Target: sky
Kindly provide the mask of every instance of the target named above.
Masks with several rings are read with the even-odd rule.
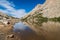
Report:
[[[25,16],[27,13],[28,15],[28,11],[29,12],[38,4],[45,4],[43,3],[47,0],[0,0],[0,11],[9,15],[19,18]]]

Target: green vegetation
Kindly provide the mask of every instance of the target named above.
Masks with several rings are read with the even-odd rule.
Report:
[[[48,21],[48,18],[47,17],[44,17],[42,16],[43,13],[36,13],[36,15],[34,16],[34,19],[36,19],[36,21],[34,22],[37,25],[41,26],[43,22],[47,22]],[[36,22],[36,21],[38,21]]]
[[[27,19],[28,18],[21,18],[22,23],[24,20],[26,23]]]
[[[39,25],[40,26],[43,22],[47,22],[48,20],[48,18],[47,17],[43,17],[42,14],[44,13],[36,13],[32,15],[28,15],[28,17],[22,18],[21,17],[21,21],[27,22],[28,23],[29,22],[35,25]]]
[[[60,17],[53,17],[55,18],[50,18],[49,21],[60,22]]]
[[[60,17],[49,18],[41,16],[43,15],[43,13],[39,13],[35,12],[35,14],[31,15],[26,16],[28,17],[22,18],[21,19],[22,22],[26,22],[31,24],[41,26],[43,22],[53,21],[54,22],[60,22]]]

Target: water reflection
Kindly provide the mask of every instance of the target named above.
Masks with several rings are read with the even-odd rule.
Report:
[[[25,25],[21,22],[17,23],[14,25],[14,30],[25,30],[27,26]]]
[[[14,25],[14,27],[13,31],[15,32],[19,39],[24,40],[45,40],[44,36],[41,34],[40,36],[38,35],[31,29],[26,25],[25,25],[21,22],[17,23]]]
[[[41,28],[39,25],[36,29],[36,27],[33,27],[33,29],[37,30],[35,31],[31,29],[26,25],[25,25],[21,22],[15,24],[14,27],[14,31],[18,37],[19,38],[22,40],[56,40],[60,39],[60,23],[59,22],[55,22],[49,21],[47,22],[43,22]],[[36,32],[37,31],[41,32],[39,34],[41,35],[37,35]]]
[[[21,22],[17,23],[14,25],[13,31],[16,32],[27,31],[32,32],[34,30],[31,29],[26,25]]]

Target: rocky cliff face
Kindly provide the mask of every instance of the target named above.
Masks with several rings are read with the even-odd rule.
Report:
[[[22,21],[26,24],[37,33],[41,34],[40,33],[43,35],[44,35],[45,38],[46,36],[46,40],[59,40],[60,38],[59,39],[60,35],[60,33],[59,35],[60,31],[59,33],[60,23],[51,22],[47,21],[49,22],[46,21],[50,19],[48,18],[60,17],[60,0],[46,0],[46,2],[42,5],[38,4],[31,12],[28,12],[30,13],[26,15],[26,16],[22,18]],[[56,37],[56,33],[58,36],[59,37]],[[53,34],[53,38],[52,36]],[[59,20],[60,22],[60,19]],[[41,24],[42,24],[42,25],[41,26]],[[57,32],[58,32],[58,33],[57,34]]]
[[[55,17],[59,17],[60,15],[60,10],[59,12],[60,8],[60,0],[46,0],[45,4],[43,4],[43,9],[46,9],[44,10],[43,11],[44,14],[42,15],[45,16],[49,18]]]
[[[42,12],[44,17],[52,18],[55,17],[59,17],[60,15],[60,0],[46,0],[46,2],[42,5],[38,4],[31,12],[30,11],[28,15],[32,15],[36,13],[34,12],[40,12],[41,13]],[[27,16],[27,15],[26,14],[26,16]]]
[[[29,12],[28,14],[22,18],[24,20],[25,19],[25,21],[27,21],[28,23],[37,22],[37,20],[39,20],[39,19],[42,20],[43,18],[46,18],[47,19],[48,18],[60,17],[60,0],[46,0],[46,2],[43,5],[38,4],[32,11]],[[45,20],[46,21],[46,20]],[[39,21],[38,22],[39,22]]]

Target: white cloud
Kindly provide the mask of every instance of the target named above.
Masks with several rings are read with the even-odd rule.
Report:
[[[0,9],[1,12],[2,10],[2,12],[10,14],[15,15],[14,17],[18,17],[19,18],[25,15],[26,15],[26,13],[25,9],[21,9],[17,10],[14,8],[15,6],[12,1],[11,3],[6,0],[0,0],[0,6],[2,6],[6,8],[6,10]]]
[[[7,11],[5,10],[0,9],[0,12],[7,13]]]
[[[18,15],[16,17],[20,18],[18,17],[24,17],[22,16],[26,15],[26,13],[24,9],[20,9],[12,13],[13,14]]]
[[[14,9],[11,4],[12,3],[7,2],[9,1],[3,0],[5,1],[1,0],[0,2],[0,6],[2,6],[6,8],[8,9],[6,10],[14,10]]]

